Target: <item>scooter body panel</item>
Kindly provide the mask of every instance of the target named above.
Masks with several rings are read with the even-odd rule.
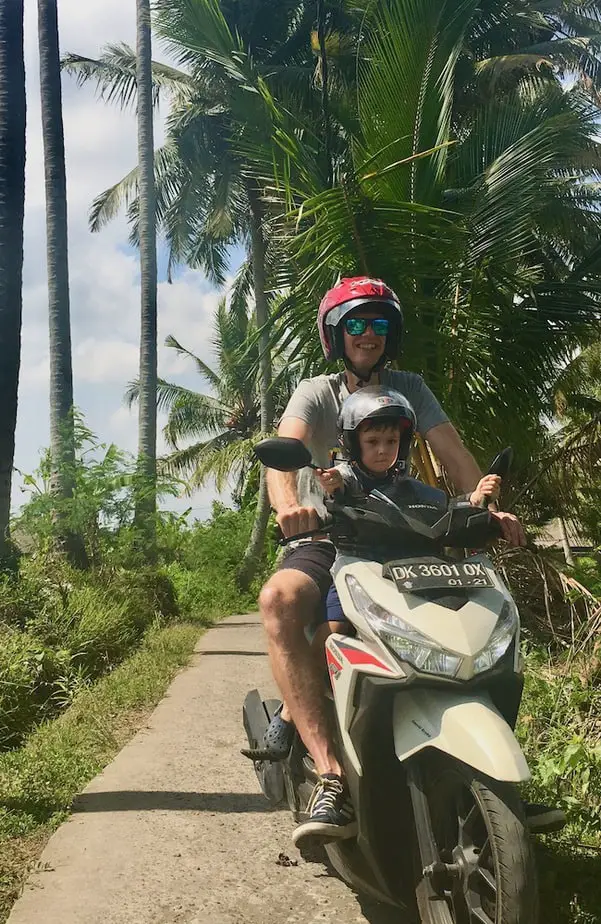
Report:
[[[393,710],[393,730],[396,755],[402,763],[425,748],[434,747],[496,780],[518,783],[530,780],[530,773],[525,758],[512,731],[486,694],[470,697],[447,690],[421,688],[413,691],[407,690],[395,695]]]

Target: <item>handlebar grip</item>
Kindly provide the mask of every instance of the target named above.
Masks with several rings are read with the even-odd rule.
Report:
[[[304,538],[308,538],[326,532],[332,523],[332,518],[328,517],[320,521],[319,527],[286,537],[280,540],[279,545],[284,546],[292,542]]]

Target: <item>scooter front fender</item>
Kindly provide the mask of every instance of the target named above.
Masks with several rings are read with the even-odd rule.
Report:
[[[530,779],[530,772],[520,747],[511,729],[486,694],[467,697],[447,690],[419,689],[398,693],[394,699],[393,720],[395,749],[398,759],[402,762],[423,749],[433,747],[461,761],[486,775],[499,781],[522,782]]]

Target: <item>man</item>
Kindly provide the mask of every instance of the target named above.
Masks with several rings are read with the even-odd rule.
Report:
[[[483,474],[429,388],[418,374],[386,370],[386,361],[398,357],[403,333],[403,319],[400,303],[394,292],[380,280],[358,277],[342,280],[324,296],[318,310],[318,328],[326,360],[343,359],[345,372],[301,381],[279,422],[278,435],[300,439],[311,451],[314,462],[323,469],[331,466],[330,452],[337,443],[337,416],[342,399],[367,384],[390,386],[405,396],[415,410],[418,428],[460,492],[473,491]],[[298,847],[314,836],[334,838],[352,837],[356,832],[355,816],[344,782],[343,771],[335,753],[324,702],[322,672],[305,636],[305,627],[318,619],[331,582],[330,569],[336,553],[331,543],[322,541],[298,542],[262,590],[259,603],[268,642],[271,667],[292,720],[312,756],[320,778],[308,807],[309,819],[297,827],[292,838]],[[269,494],[278,524],[286,537],[319,527],[319,515],[324,513],[323,494],[309,468],[297,473],[268,471]],[[493,511],[500,521],[503,537],[514,545],[526,545],[523,530],[515,515]],[[268,741],[285,738],[286,717],[277,717]]]

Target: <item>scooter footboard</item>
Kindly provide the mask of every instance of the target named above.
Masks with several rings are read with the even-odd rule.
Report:
[[[466,697],[448,690],[415,689],[397,694],[394,701],[393,720],[395,750],[399,760],[404,761],[424,748],[433,747],[500,781],[521,782],[530,779],[530,772],[523,754],[510,728],[487,695]]]

